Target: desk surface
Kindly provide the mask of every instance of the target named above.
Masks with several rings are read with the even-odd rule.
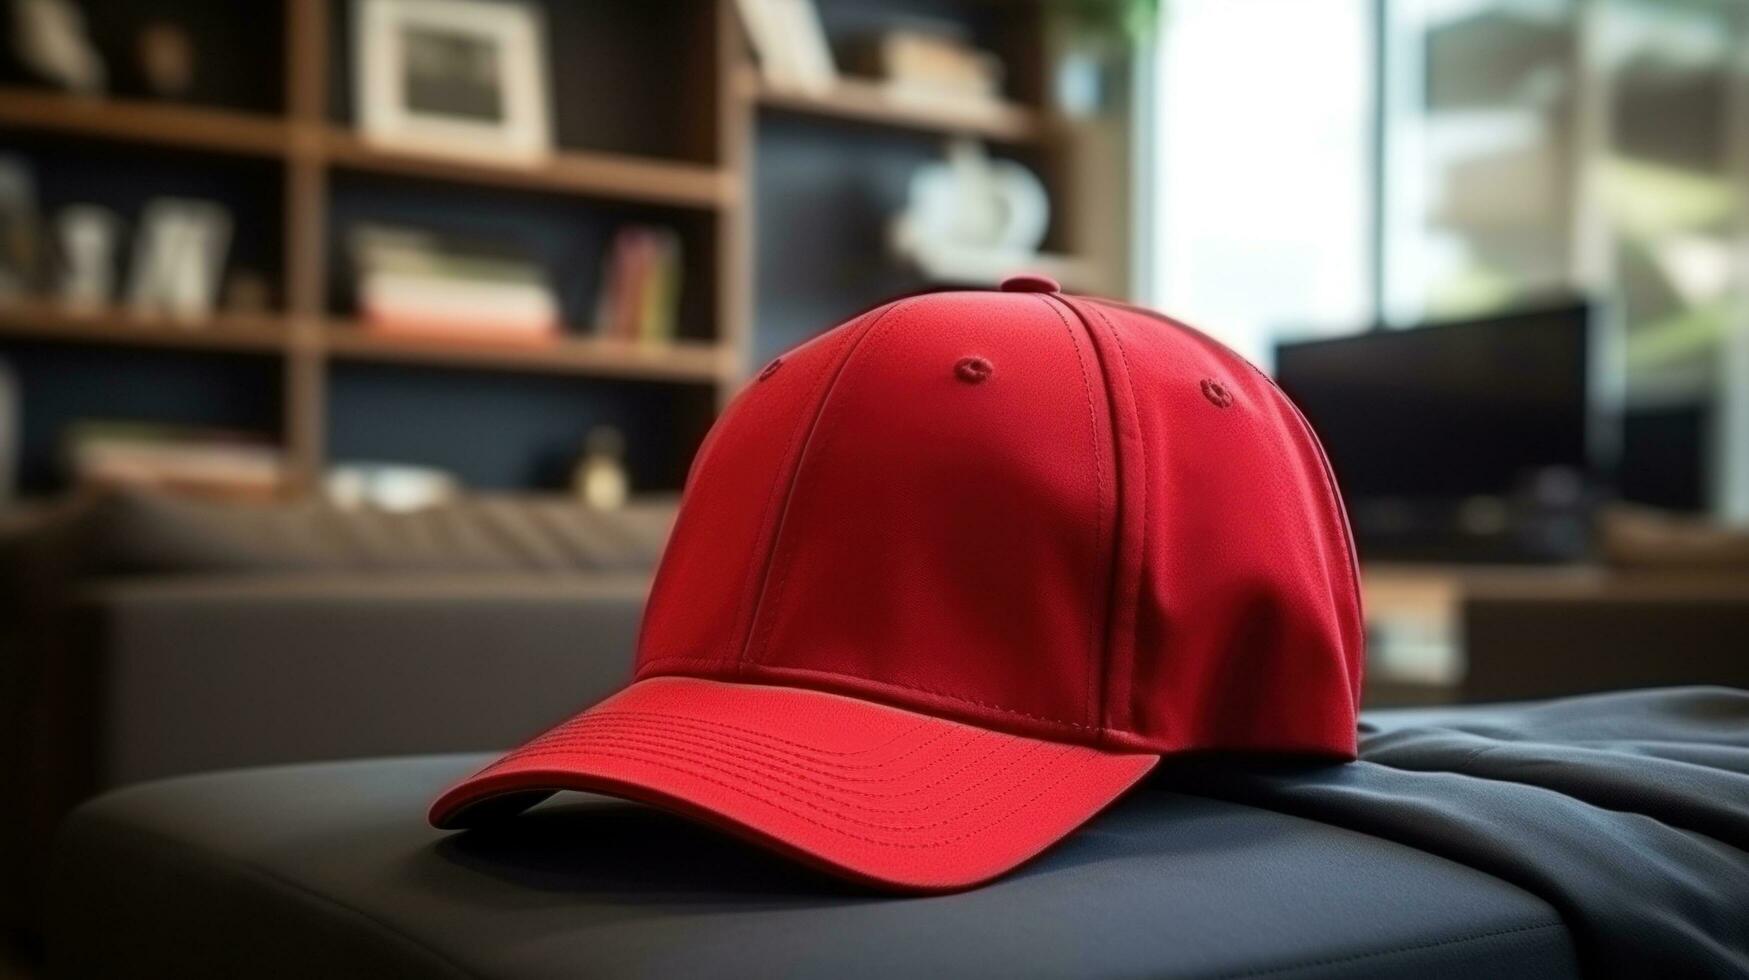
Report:
[[[1749,570],[1703,569],[1614,568],[1598,564],[1527,566],[1395,563],[1363,564],[1361,579],[1369,636],[1367,703],[1369,707],[1438,704],[1455,700],[1466,669],[1461,622],[1464,601],[1481,598],[1492,602],[1629,604],[1706,603],[1749,603]]]

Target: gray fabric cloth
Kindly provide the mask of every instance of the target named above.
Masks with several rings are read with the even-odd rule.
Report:
[[[1360,763],[1300,770],[1220,763],[1180,765],[1162,775],[1191,792],[1272,809],[1390,839],[1493,873],[1549,900],[1569,924],[1588,977],[1749,977],[1749,691],[1714,688],[1674,688],[1573,698],[1543,703],[1415,712],[1404,718],[1385,715],[1363,726]]]
[[[1516,887],[1447,860],[1369,836],[1251,807],[1184,796],[1155,783],[1140,788],[1046,856],[986,888],[947,897],[893,897],[844,884],[721,834],[638,805],[566,793],[495,830],[446,835],[425,825],[424,809],[441,789],[490,757],[450,756],[285,767],[186,777],[117,791],[76,811],[60,840],[49,944],[56,976],[295,977],[1321,977],[1575,977],[1568,932],[1549,905]]]

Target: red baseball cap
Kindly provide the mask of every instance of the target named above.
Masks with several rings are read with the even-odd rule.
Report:
[[[1074,831],[1170,754],[1200,751],[1262,752],[1353,759],[1364,637],[1352,542],[1326,458],[1303,417],[1263,373],[1204,334],[1147,310],[1062,293],[1048,280],[1023,275],[994,292],[945,292],[903,299],[865,313],[772,361],[727,409],[701,446],[647,606],[631,685],[447,790],[429,812],[434,826],[459,829],[517,813],[561,789],[609,794],[679,811],[850,878],[907,891],[969,888],[1009,871]]]

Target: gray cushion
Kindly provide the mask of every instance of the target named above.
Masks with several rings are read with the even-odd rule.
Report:
[[[893,897],[845,885],[717,833],[637,805],[565,793],[503,827],[453,836],[428,829],[423,808],[444,785],[487,760],[485,756],[444,756],[270,768],[186,777],[120,790],[86,805],[72,816],[60,840],[49,938],[51,964],[62,976],[874,977],[1043,977],[1574,976],[1576,969],[1568,933],[1546,903],[1497,879],[1401,845],[1281,814],[1182,795],[1146,784],[1047,856],[986,888],[947,897]]]

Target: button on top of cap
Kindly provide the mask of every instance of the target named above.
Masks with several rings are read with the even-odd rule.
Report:
[[[1000,290],[1007,292],[1022,292],[1055,293],[1061,292],[1061,286],[1054,280],[1046,276],[1028,273],[1009,276],[1000,283]]]

